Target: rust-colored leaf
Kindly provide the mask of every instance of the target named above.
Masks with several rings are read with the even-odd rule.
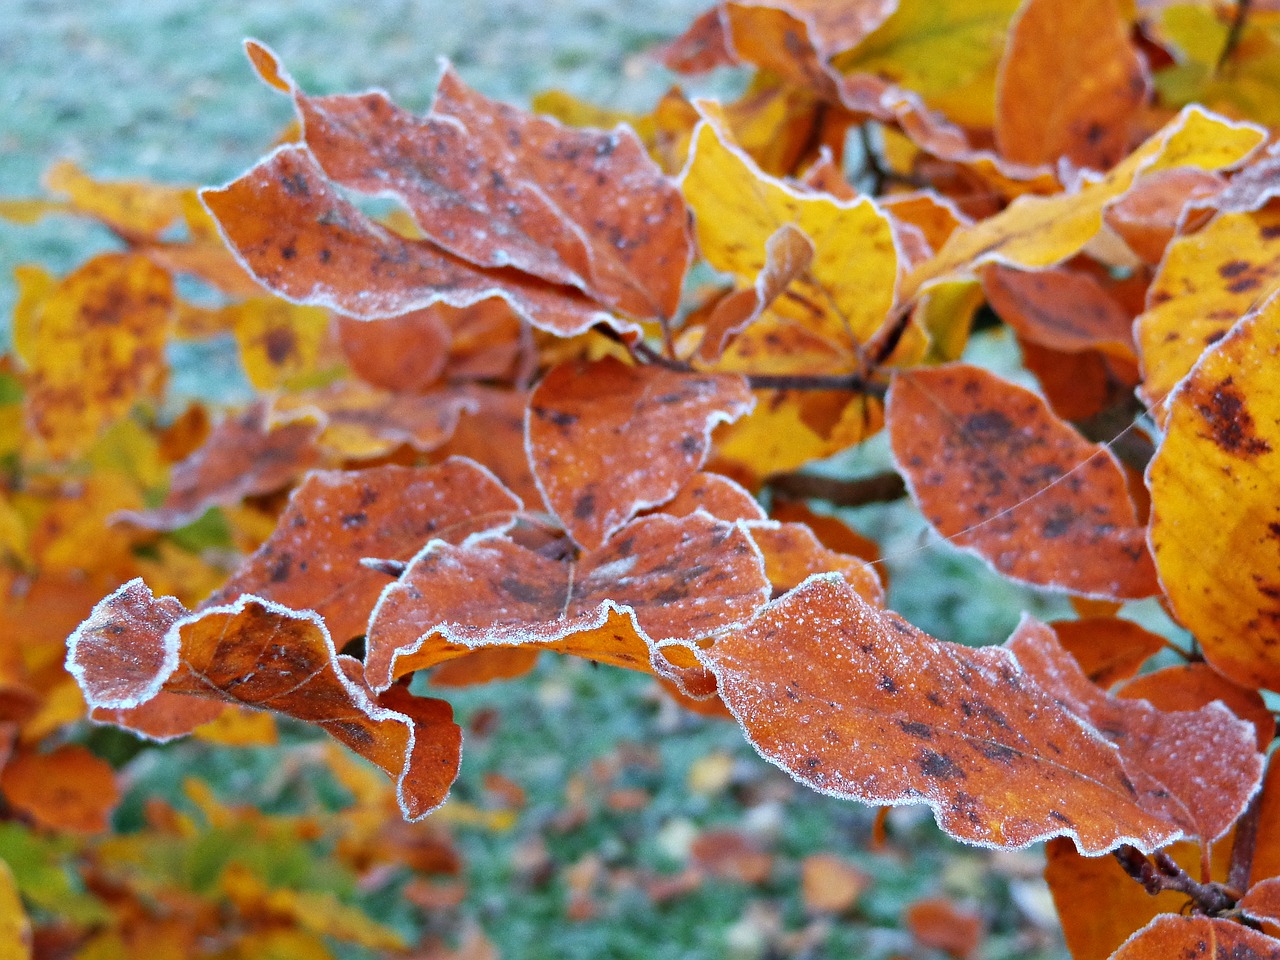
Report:
[[[295,609],[311,610],[323,617],[331,634],[341,643],[364,632],[370,611],[386,583],[386,575],[360,565],[363,558],[407,562],[431,539],[458,544],[473,533],[507,526],[522,505],[487,469],[456,457],[434,467],[412,468],[390,465],[355,471],[318,471],[310,473],[294,491],[270,539],[235,571],[227,583],[208,600],[206,606],[225,604],[246,593]]]
[[[1242,687],[1225,678],[1205,662],[1194,662],[1170,666],[1134,678],[1123,684],[1117,692],[1121,698],[1146,700],[1163,711],[1195,711],[1215,701],[1220,701],[1238,717],[1253,724],[1256,728],[1258,750],[1265,751],[1276,735],[1276,719],[1269,711],[1260,693],[1254,689]]]
[[[654,669],[653,657],[661,641],[702,637],[750,616],[768,596],[768,585],[757,548],[742,528],[696,513],[683,519],[654,514],[630,522],[598,549],[585,552],[575,560],[535,551],[500,536],[476,538],[458,547],[436,540],[422,550],[399,580],[386,588],[370,621],[366,670],[371,685],[381,690],[403,674],[489,647],[534,646],[647,672]]]
[[[972,956],[980,944],[984,930],[984,924],[981,916],[972,910],[963,908],[945,897],[933,897],[915,901],[905,910],[903,919],[913,938],[923,946],[945,952],[950,956],[959,960]]]
[[[1183,960],[1218,960],[1229,957],[1233,960],[1280,960],[1280,941],[1253,930],[1236,921],[1200,916],[1177,916],[1163,914],[1134,934],[1112,956],[1112,960],[1167,960],[1173,956]]]
[[[1143,528],[1139,526],[1120,465],[1107,448],[1090,443],[1053,415],[1039,397],[980,368],[960,364],[929,370],[917,370],[897,375],[890,390],[886,416],[894,455],[914,499],[934,529],[957,545],[974,551],[1006,577],[1108,599],[1150,596],[1159,591]]]
[[[525,437],[533,471],[547,503],[579,545],[594,550],[640,510],[666,502],[703,466],[710,444],[710,432],[717,423],[734,421],[750,410],[754,402],[743,378],[733,375],[676,373],[656,366],[629,366],[609,358],[588,364],[558,366],[545,377],[530,398]]]
[[[1193,167],[1164,169],[1141,177],[1129,191],[1107,204],[1103,212],[1104,223],[1121,237],[1129,248],[1148,264],[1159,264],[1168,246],[1183,225],[1184,211],[1188,206],[1211,198],[1223,191],[1224,181],[1220,175]]]
[[[106,426],[125,415],[137,400],[160,387],[166,368],[164,349],[173,301],[173,281],[168,274],[142,256],[108,252],[88,260],[49,291],[46,299],[32,310],[30,327],[18,341],[29,373],[25,403],[28,423],[53,458],[65,458],[85,452]]]
[[[828,853],[817,853],[805,857],[801,864],[801,893],[805,906],[809,911],[819,913],[842,913],[852,908],[862,894],[872,884],[872,878],[862,870],[841,857]]]
[[[221,188],[207,188],[200,194],[230,245],[256,279],[273,292],[294,302],[327,307],[337,312],[365,319],[397,316],[438,303],[461,307],[494,297],[504,298],[524,320],[561,336],[577,335],[599,322],[612,323],[613,317],[575,289],[553,285],[507,267],[481,269],[425,241],[406,239],[369,219],[339,193],[304,147],[282,146],[244,175]]]
[[[1058,642],[1071,654],[1090,681],[1104,690],[1133,676],[1146,661],[1165,646],[1162,638],[1131,621],[1117,618],[1100,616],[1073,620],[1056,621],[1049,624],[1056,634]]]
[[[1000,151],[1008,159],[1025,164],[1056,163],[1061,157],[1078,166],[1106,170],[1123,158],[1130,148],[1132,133],[1150,86],[1143,63],[1130,38],[1131,25],[1119,0],[1087,0],[1064,7],[1058,0],[1024,0],[1015,19],[999,71],[995,134]]]
[[[694,475],[672,498],[661,506],[660,512],[680,518],[701,510],[720,520],[766,520],[764,511],[748,491],[729,478],[718,474],[703,472]]]
[[[538,504],[542,498],[531,471],[524,444],[525,416],[528,405],[528,394],[521,391],[505,391],[471,386],[466,397],[475,410],[464,410],[451,438],[437,450],[437,456],[461,456],[476,461],[490,470],[526,504]]]
[[[81,833],[98,833],[108,829],[110,817],[119,799],[119,791],[113,769],[83,746],[64,745],[48,753],[22,752],[10,760],[0,772],[0,787],[8,804],[43,827]]]
[[[447,703],[412,696],[401,687],[375,698],[363,684],[359,661],[338,654],[323,622],[315,613],[294,611],[275,603],[244,595],[234,603],[191,613],[172,598],[155,598],[141,581],[135,579],[102,601],[68,641],[68,666],[92,708],[136,708],[163,692],[206,697],[281,713],[317,725],[395,778],[400,806],[407,819],[419,819],[442,804],[458,769],[461,735]]]
[[[963,842],[989,846],[1022,847],[1052,836],[1072,836],[1083,850],[1096,855],[1128,842],[1150,850],[1180,836],[1179,828],[1143,805],[1117,750],[1023,673],[1010,651],[994,647],[974,649],[936,641],[890,613],[872,607],[839,579],[815,578],[764,608],[748,626],[723,632],[699,656],[715,674],[721,695],[758,751],[802,783],[826,794],[873,804],[928,803],[942,829]]]
[[[479,649],[456,659],[444,662],[432,671],[430,681],[433,686],[448,687],[461,687],[515,678],[524,675],[533,669],[539,656],[539,650],[531,648],[507,648],[495,647]]]
[[[355,373],[372,386],[395,392],[421,392],[437,380],[444,369],[452,334],[436,310],[424,310],[375,321],[361,321],[345,316],[338,319],[338,334],[342,351]]]
[[[1109,695],[1089,681],[1071,656],[1058,644],[1052,629],[1026,617],[1006,645],[1029,675],[1065,707],[1090,724],[1117,747],[1127,774],[1144,808],[1177,825],[1187,838],[1199,838],[1205,846],[1225,833],[1240,816],[1261,782],[1265,758],[1255,749],[1256,731],[1252,723],[1241,720],[1220,703],[1214,702],[1193,711],[1158,709],[1143,700],[1127,700]]]
[[[1280,878],[1272,877],[1253,885],[1238,903],[1237,908],[1246,916],[1255,920],[1272,924],[1280,924]]]
[[[419,230],[439,247],[483,268],[511,267],[553,283],[576,286],[601,303],[637,318],[671,318],[675,313],[691,249],[687,218],[678,190],[649,157],[633,131],[621,126],[610,132],[573,129],[492,100],[467,87],[449,66],[443,71],[430,113],[421,119],[401,109],[379,91],[353,96],[308,97],[295,87],[277,63],[270,64],[275,79],[289,84],[302,121],[305,142],[327,174],[344,187],[399,198],[413,214]],[[247,45],[257,65],[273,55],[251,40]]]
[[[1131,329],[1132,318],[1098,281],[1087,273],[1061,268],[1027,271],[992,264],[983,270],[983,285],[991,306],[1020,337],[1058,351],[1078,351],[1086,349],[1102,349],[1121,357],[1134,358]]]
[[[127,513],[129,522],[158,529],[172,529],[189,523],[210,507],[233,505],[248,496],[280,490],[318,461],[315,443],[321,427],[312,420],[289,422],[269,427],[266,407],[260,403],[235,416],[229,416],[213,428],[204,444],[194,453],[174,467],[168,493],[161,507],[144,513]]]
[[[1065,352],[1043,346],[1032,340],[1019,339],[1025,367],[1034,375],[1052,411],[1063,420],[1086,421],[1105,412],[1129,403],[1140,380],[1140,374],[1136,362],[1094,349]]]
[[[766,573],[777,596],[800,585],[811,574],[836,572],[869,603],[879,606],[884,604],[884,589],[873,567],[862,558],[828,549],[805,523],[781,523],[774,521],[748,522],[747,527],[764,557]]]
[[[1151,542],[1165,592],[1179,621],[1196,636],[1207,660],[1220,672],[1243,686],[1280,689],[1280,584],[1276,577],[1276,555],[1280,534],[1277,478],[1280,474],[1280,380],[1276,377],[1275,356],[1280,347],[1280,294],[1243,319],[1201,358],[1195,368],[1169,398],[1165,435],[1147,472],[1152,499]]]

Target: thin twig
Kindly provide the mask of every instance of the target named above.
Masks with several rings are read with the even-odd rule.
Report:
[[[1259,790],[1254,796],[1243,814],[1236,824],[1227,879],[1227,885],[1235,891],[1240,892],[1247,890],[1251,876],[1260,816],[1260,805],[1261,791]]]
[[[1215,67],[1215,74],[1220,73],[1238,46],[1243,34],[1248,18],[1252,4],[1252,0],[1238,0],[1234,17]]]
[[[789,500],[816,499],[825,501],[835,506],[859,506],[872,503],[891,502],[906,496],[906,485],[900,475],[892,471],[885,472],[850,480],[803,473],[779,474],[769,479],[768,484],[774,496]]]
[[[887,386],[881,383],[870,382],[859,373],[829,375],[746,374],[751,389],[758,389],[814,391],[838,391],[860,393],[883,398],[887,391]]]
[[[1195,880],[1164,851],[1155,851],[1150,860],[1132,845],[1122,845],[1113,854],[1124,871],[1142,885],[1149,894],[1154,895],[1164,892],[1178,892],[1188,896],[1195,911],[1204,915],[1215,916],[1233,910],[1239,897],[1224,885],[1214,882],[1202,883]]]

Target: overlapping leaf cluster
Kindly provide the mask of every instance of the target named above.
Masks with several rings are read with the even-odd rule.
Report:
[[[11,811],[47,829],[101,830],[114,783],[110,767],[57,734],[83,712],[160,741],[190,732],[236,742],[271,735],[261,710],[312,723],[389,774],[400,812],[414,820],[440,807],[458,770],[462,737],[448,704],[408,682],[422,672],[439,688],[522,675],[547,650],[651,674],[684,706],[735,719],[759,753],[814,790],[873,804],[926,804],[951,837],[996,848],[1050,840],[1048,875],[1074,956],[1278,955],[1280,942],[1237,921],[1279,921],[1280,786],[1264,770],[1275,728],[1261,691],[1280,691],[1277,448],[1280,443],[1280,166],[1271,147],[1278,15],[1246,6],[1040,0],[730,0],[712,8],[661,53],[676,71],[749,70],[747,92],[728,105],[669,93],[649,115],[621,119],[554,93],[539,101],[558,121],[486,99],[446,68],[430,112],[415,117],[379,94],[310,96],[262,44],[246,45],[259,76],[296,105],[298,133],[231,184],[195,192],[93,182],[69,166],[49,178],[65,200],[7,202],[9,217],[75,212],[106,223],[125,244],[61,279],[24,267],[0,419],[7,483],[0,521],[7,561],[2,716],[9,753],[0,784]],[[1082,617],[1049,625],[1027,618],[1003,646],[964,648],[925,635],[886,608],[876,545],[787,498],[859,504],[886,484],[816,477],[804,467],[885,431],[903,491],[936,533],[1009,579],[1072,595]],[[260,398],[242,411],[175,410],[163,400],[168,342],[230,332]],[[975,324],[1007,326],[1038,392],[961,359]],[[1192,636],[1181,665],[1142,672],[1157,652],[1178,646],[1123,617],[1125,602],[1155,597]],[[197,898],[223,897],[242,913],[238,950],[257,950],[252,872],[231,872]],[[275,898],[291,937],[318,934],[315,904]],[[174,275],[198,278],[222,295],[216,307],[183,300]],[[191,829],[157,813],[154,832],[179,839]],[[378,218],[361,197],[393,198],[397,212]],[[695,263],[720,279],[691,290]]]

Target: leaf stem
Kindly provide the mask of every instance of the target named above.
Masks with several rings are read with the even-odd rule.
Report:
[[[1247,22],[1252,5],[1252,0],[1237,0],[1235,13],[1221,52],[1215,67],[1215,74],[1221,72],[1238,46]]]
[[[1164,892],[1179,892],[1189,897],[1196,912],[1211,916],[1223,914],[1233,909],[1238,901],[1238,895],[1226,886],[1215,882],[1197,882],[1163,850],[1157,850],[1149,859],[1136,848],[1126,844],[1114,851],[1114,856],[1125,872],[1142,885],[1149,894],[1154,895]]]
[[[906,487],[903,478],[893,470],[851,480],[804,473],[790,473],[776,475],[768,480],[768,485],[774,496],[789,500],[816,499],[823,500],[835,506],[860,506],[872,503],[891,502],[906,496]]]

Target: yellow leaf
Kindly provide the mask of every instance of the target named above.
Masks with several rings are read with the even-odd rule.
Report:
[[[229,707],[213,720],[197,728],[193,733],[196,738],[212,743],[233,747],[272,745],[278,743],[278,732],[273,715],[268,712],[241,707]]]
[[[894,13],[855,49],[834,59],[833,63],[840,71],[874,73],[920,94],[930,108],[942,111],[949,119],[964,125],[991,128],[994,122],[996,74],[1012,18],[1019,6],[1019,0],[900,0]]]
[[[25,913],[12,872],[4,861],[0,859],[0,955],[13,960],[27,960],[31,957],[32,937],[31,924]]]
[[[287,386],[290,382],[315,372],[329,330],[330,316],[326,309],[295,305],[274,297],[259,297],[229,308],[232,327],[240,348],[246,374],[253,386],[261,390],[271,390]]]
[[[1150,538],[1159,575],[1177,618],[1194,634],[1211,666],[1243,686],[1280,690],[1280,579],[1275,562],[1280,535],[1276,504],[1280,502],[1280,380],[1275,373],[1275,357],[1280,351],[1280,295],[1275,295],[1258,310],[1244,318],[1200,359],[1193,371],[1169,397],[1166,434],[1147,472],[1152,501]]]
[[[1161,405],[1171,390],[1186,375],[1205,350],[1223,336],[1238,319],[1267,297],[1280,280],[1280,209],[1268,207],[1256,213],[1222,214],[1194,234],[1176,238],[1168,247],[1147,297],[1150,308],[1137,318],[1135,328],[1144,374],[1141,391],[1149,407]]]
[[[71,161],[62,161],[53,165],[46,173],[44,180],[48,188],[67,197],[74,211],[100,220],[125,235],[154,238],[183,216],[183,195],[194,191],[151,183],[121,181],[113,182],[99,181],[89,176]]]
[[[811,267],[795,280],[774,304],[774,311],[851,348],[866,341],[882,324],[892,304],[898,268],[898,257],[890,220],[869,197],[844,202],[829,196],[800,190],[764,173],[731,139],[722,120],[705,104],[704,120],[695,132],[692,155],[682,178],[682,189],[696,216],[698,242],[710,265],[734,275],[742,286],[751,285],[766,264],[766,243],[784,224],[794,224],[814,242],[815,254]]]

